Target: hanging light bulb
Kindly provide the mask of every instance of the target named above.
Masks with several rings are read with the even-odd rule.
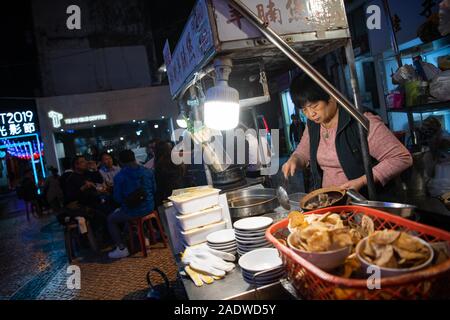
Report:
[[[204,105],[204,122],[207,127],[218,130],[230,130],[236,128],[239,122],[239,94],[236,89],[229,87],[228,82],[232,67],[232,61],[228,58],[224,58],[220,59],[216,59],[214,64],[216,75],[216,85],[208,89],[206,96],[206,101]]]
[[[176,121],[176,122],[179,127],[184,129],[187,128],[188,124],[187,123],[186,117],[184,116],[183,112],[181,112],[178,117]]]

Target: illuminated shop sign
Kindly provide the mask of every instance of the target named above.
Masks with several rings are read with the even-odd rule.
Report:
[[[68,125],[93,122],[107,120],[107,115],[103,114],[86,116],[83,117],[73,118],[64,119],[64,118],[63,114],[53,111],[49,111],[48,115],[52,120],[52,124],[54,128],[60,128],[63,120],[66,125]]]
[[[12,137],[21,135],[26,134],[31,134],[36,132],[37,128],[35,114],[32,110],[25,110],[24,111],[8,112],[0,113],[0,138]]]

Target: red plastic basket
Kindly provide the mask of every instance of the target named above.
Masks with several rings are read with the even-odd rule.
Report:
[[[341,277],[325,272],[301,257],[288,247],[281,243],[278,239],[286,240],[289,234],[287,218],[269,227],[266,236],[278,250],[287,269],[288,279],[295,288],[299,296],[304,299],[326,300],[355,299],[369,300],[400,299],[435,299],[450,298],[450,259],[440,264],[419,271],[399,276],[380,279],[381,288],[369,290],[366,279],[350,279]],[[369,216],[374,222],[376,230],[389,229],[404,231],[430,242],[450,241],[450,233],[377,210],[365,207],[351,206],[341,206],[312,211],[305,214],[323,214],[330,211],[338,213],[346,219],[355,223],[359,223],[363,215]]]

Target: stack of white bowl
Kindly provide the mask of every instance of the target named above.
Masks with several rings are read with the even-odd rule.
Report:
[[[273,223],[273,219],[269,217],[251,217],[239,220],[234,223],[235,236],[237,244],[237,251],[239,255],[243,255],[254,250],[262,248],[269,248],[273,245],[266,239],[265,234],[266,230]]]
[[[235,238],[235,234],[233,229],[226,229],[210,233],[207,237],[207,245],[212,249],[232,254],[232,255],[236,255],[237,251],[237,246]]]
[[[262,286],[277,282],[278,281],[285,276],[285,270],[277,249],[273,248],[264,248],[255,250],[244,255],[239,260],[239,265],[242,271],[243,278],[247,283],[258,286]]]

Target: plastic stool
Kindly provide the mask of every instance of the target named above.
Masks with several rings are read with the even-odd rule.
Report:
[[[167,247],[167,239],[161,224],[157,211],[154,211],[149,214],[145,216],[131,219],[129,221],[130,246],[131,253],[134,253],[133,227],[136,227],[138,232],[138,236],[141,248],[142,253],[144,257],[147,257],[147,250],[145,242],[143,223],[147,223],[148,228],[151,239],[152,242],[156,242],[152,224],[152,219],[155,219],[162,239],[165,247]]]

